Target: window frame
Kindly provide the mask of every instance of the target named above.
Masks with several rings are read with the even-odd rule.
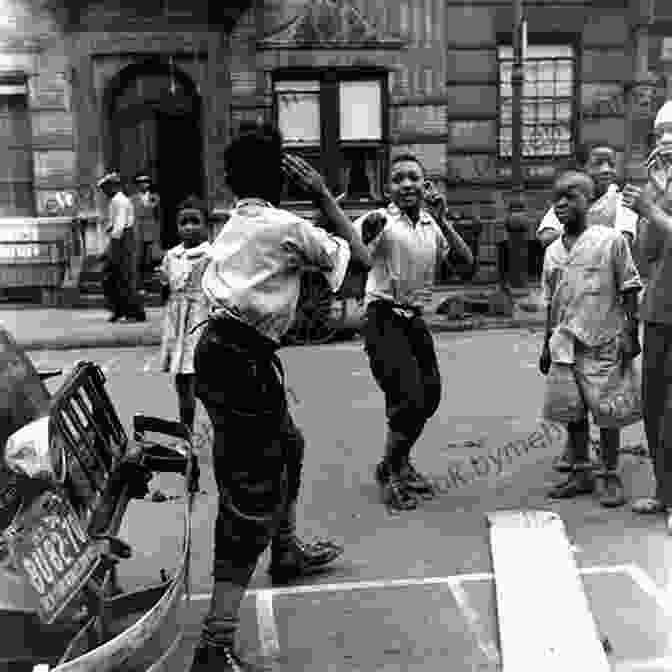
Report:
[[[382,174],[379,198],[367,199],[367,202],[378,203],[384,201],[384,177],[389,166],[390,152],[390,116],[389,69],[380,67],[333,68],[281,68],[273,71],[271,78],[272,102],[272,117],[275,123],[279,123],[278,98],[276,94],[276,83],[292,81],[311,81],[320,83],[319,101],[321,129],[320,144],[317,150],[323,175],[329,188],[336,196],[342,192],[341,173],[344,166],[341,157],[341,149],[354,148],[373,148],[381,153],[380,168]],[[366,140],[358,141],[340,139],[340,115],[339,84],[344,81],[376,81],[380,84],[381,118],[381,141]],[[341,203],[362,203],[361,199],[346,196]],[[308,199],[286,199],[287,203],[306,203]],[[312,147],[306,147],[306,153],[310,153]],[[296,148],[299,154],[303,154],[300,148]]]
[[[37,209],[37,202],[36,181],[34,159],[34,142],[32,132],[32,122],[30,112],[30,98],[27,77],[21,75],[13,76],[0,76],[0,99],[21,98],[23,107],[21,111],[25,113],[26,137],[22,139],[13,134],[6,147],[7,149],[20,151],[27,156],[29,177],[21,180],[16,179],[0,180],[4,188],[7,184],[16,197],[18,185],[24,189],[27,196],[25,208],[16,207],[21,204],[14,199],[12,203],[0,204],[0,210],[16,210],[16,212],[3,214],[4,217],[35,217]],[[8,114],[0,111],[0,116],[11,118],[11,105],[7,104]]]
[[[536,166],[551,165],[558,161],[571,159],[575,154],[582,141],[580,134],[580,79],[579,74],[581,70],[581,35],[570,33],[534,33],[528,36],[528,45],[535,47],[558,47],[571,48],[573,69],[572,76],[570,123],[570,150],[568,155],[536,156],[522,156],[523,165]],[[503,127],[502,120],[502,113],[503,107],[501,61],[499,57],[499,48],[504,47],[512,48],[512,36],[508,33],[499,33],[497,37],[497,145],[496,155],[499,166],[511,166],[514,157],[502,155],[500,151],[500,140]]]

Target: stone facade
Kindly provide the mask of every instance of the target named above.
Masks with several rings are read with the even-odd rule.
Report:
[[[157,171],[176,179],[166,167],[169,141],[191,100],[197,100],[198,151],[188,161],[200,159],[199,190],[216,212],[225,212],[229,204],[222,155],[230,135],[244,119],[274,119],[273,74],[281,69],[354,71],[367,68],[387,72],[385,139],[388,152],[411,151],[421,158],[429,175],[440,182],[455,212],[482,222],[480,279],[490,279],[495,267],[497,243],[504,239],[511,165],[498,154],[500,99],[498,47],[511,40],[513,8],[508,0],[314,0],[266,0],[260,3],[169,0],[92,0],[78,4],[53,0],[16,0],[8,25],[0,26],[0,97],[3,83],[26,82],[33,197],[32,212],[0,218],[0,242],[13,240],[21,226],[32,231],[61,229],[63,238],[72,235],[71,218],[80,217],[87,254],[96,255],[104,245],[99,218],[104,208],[92,185],[105,170],[124,166]],[[629,178],[641,179],[647,136],[657,105],[672,93],[672,16],[663,16],[667,3],[648,0],[538,0],[525,4],[529,44],[570,43],[575,53],[572,143],[606,139],[617,146]],[[554,162],[539,160],[525,164],[530,239],[547,204]],[[123,124],[116,118],[114,91],[129,97]],[[151,81],[175,82],[178,90],[149,95]],[[374,204],[360,202],[346,205],[354,216]],[[144,149],[133,155],[134,138],[142,138]],[[143,84],[133,83],[136,70]]]

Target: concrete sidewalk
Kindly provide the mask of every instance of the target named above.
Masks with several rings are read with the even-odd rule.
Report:
[[[108,323],[108,312],[100,307],[75,309],[65,308],[48,308],[32,305],[8,305],[0,305],[0,324],[11,333],[18,343],[28,350],[155,346],[160,345],[163,308],[147,308],[147,323]],[[544,314],[535,306],[525,307],[522,302],[515,306],[511,317],[491,316],[474,312],[457,317],[451,317],[437,313],[439,306],[448,298],[457,298],[457,314],[461,312],[459,298],[467,297],[466,308],[475,307],[469,304],[469,297],[474,297],[478,311],[487,308],[487,296],[494,293],[494,288],[441,287],[434,290],[425,312],[426,319],[433,332],[456,332],[479,329],[537,328],[543,326]],[[362,305],[353,299],[347,303],[346,328],[351,331],[358,328],[363,314]]]

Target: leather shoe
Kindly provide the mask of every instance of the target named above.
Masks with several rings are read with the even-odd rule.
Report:
[[[288,546],[272,546],[271,555],[271,562],[268,570],[273,582],[283,582],[311,574],[321,569],[342,555],[344,551],[342,547],[328,540],[321,540],[311,543],[306,543],[295,537]]]

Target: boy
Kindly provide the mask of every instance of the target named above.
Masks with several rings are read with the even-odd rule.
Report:
[[[276,582],[321,568],[342,554],[343,549],[326,540],[307,546],[296,537],[295,522],[304,447],[303,435],[294,423],[287,406],[282,363],[276,353],[281,340],[295,318],[302,270],[306,265],[322,270],[335,291],[342,284],[350,256],[367,269],[370,263],[368,253],[319,174],[303,160],[283,154],[281,136],[272,126],[247,125],[228,147],[225,156],[229,186],[238,199],[230,217],[212,245],[211,262],[204,273],[202,287],[215,310],[197,344],[195,353],[196,391],[207,411],[214,427],[214,467],[219,493],[219,509],[215,532],[214,585],[211,603],[191,672],[232,672],[248,668],[233,651],[240,604],[260,556],[271,542],[271,574]],[[286,175],[313,196],[335,236],[278,207]]]
[[[546,336],[540,361],[540,369],[545,376],[553,363],[571,366],[584,400],[587,386],[601,384],[608,373],[639,354],[637,311],[637,294],[641,288],[641,283],[628,246],[623,236],[612,228],[600,225],[588,225],[588,211],[594,196],[594,182],[586,173],[567,171],[560,175],[554,184],[554,210],[563,227],[563,233],[546,250],[542,282],[547,309]],[[569,498],[593,492],[596,486],[589,455],[589,428],[585,403],[582,418],[568,425],[569,445],[571,453],[571,469],[568,479],[548,492],[551,498]],[[597,474],[602,484],[601,505],[611,507],[622,506],[625,502],[623,486],[617,470],[620,435],[619,429],[600,427],[600,453],[603,469]],[[547,391],[553,397],[553,388]]]
[[[447,220],[444,198],[437,193],[432,193],[439,224],[423,206],[425,175],[419,160],[411,154],[401,154],[392,161],[389,191],[392,202],[386,209],[377,210],[360,218],[355,225],[371,252],[373,265],[366,282],[364,342],[373,376],[385,395],[388,427],[384,456],[376,468],[376,479],[382,490],[384,503],[392,510],[406,511],[417,507],[418,497],[431,498],[436,493],[428,479],[416,471],[410,460],[410,453],[428,420],[437,410],[441,397],[441,379],[432,337],[421,315],[423,290],[433,282],[438,255],[448,256],[451,246],[472,265],[473,257],[470,249]]]
[[[631,250],[636,237],[637,227],[637,215],[622,205],[622,196],[618,189],[617,157],[614,149],[607,143],[594,143],[583,148],[577,155],[577,163],[582,171],[586,172],[592,179],[595,186],[594,196],[588,214],[588,225],[599,224],[613,227],[625,235]],[[537,237],[545,248],[562,234],[563,228],[551,206],[542,220],[537,231]]]

